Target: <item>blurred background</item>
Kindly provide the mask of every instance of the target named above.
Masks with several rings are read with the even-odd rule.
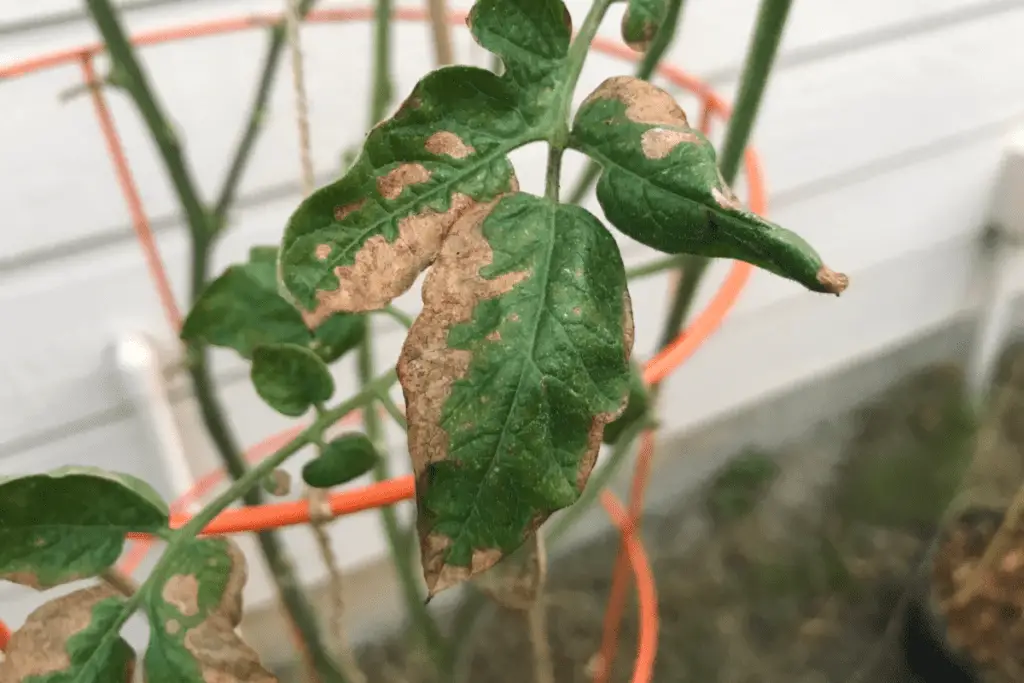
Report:
[[[809,651],[856,637],[834,631],[852,618],[834,604],[842,590],[813,572],[773,625],[715,602],[708,616],[693,606],[696,581],[729,554],[706,544],[722,513],[712,504],[726,464],[740,462],[741,500],[752,490],[766,516],[747,537],[765,538],[795,508],[816,525],[842,492],[871,502],[840,514],[885,527],[887,536],[869,536],[886,558],[907,556],[906,562],[872,572],[898,585],[951,494],[968,450],[978,397],[985,395],[995,359],[1024,328],[1024,267],[1011,240],[992,226],[1023,228],[1024,162],[1008,173],[1013,148],[1024,157],[1024,1],[1009,0],[796,0],[751,142],[762,156],[770,218],[809,239],[832,267],[850,274],[851,287],[838,299],[810,294],[793,284],[759,271],[717,334],[668,381],[662,394],[657,474],[650,495],[649,546],[657,557],[664,626],[658,681],[838,680],[809,653],[769,668],[781,634],[805,634]],[[174,334],[164,319],[76,62],[0,81],[0,475],[85,463],[136,474],[173,500],[217,464],[190,395]],[[259,29],[145,47],[141,58],[182,142],[192,171],[212,199],[242,128],[262,60],[267,31]],[[306,25],[302,30],[314,161],[320,185],[339,175],[344,152],[359,144],[368,125],[371,39],[368,23]],[[276,244],[287,218],[300,199],[297,134],[289,73],[283,68],[213,271],[242,259],[251,244]],[[731,102],[757,10],[757,0],[688,0],[680,32],[667,58]],[[560,681],[582,680],[597,629],[614,547],[600,544],[608,524],[599,514],[586,518],[568,547],[588,547],[597,559],[565,564],[563,611],[553,617]],[[393,626],[398,606],[378,518],[370,511],[338,520],[329,529],[349,583],[348,615],[356,641],[369,641]],[[110,88],[110,108],[179,302],[184,305],[187,287],[187,233],[151,140],[126,96]],[[0,66],[95,42],[97,33],[77,0],[0,1]],[[283,9],[283,0],[120,0],[123,19],[132,33]],[[238,358],[216,354],[219,391],[242,442],[251,444],[293,424],[259,401]],[[395,105],[434,63],[427,26],[405,22],[395,26]],[[653,355],[671,281],[663,273],[631,285],[637,321],[637,358]],[[277,624],[271,585],[257,555],[251,552],[247,602],[251,623]],[[858,593],[857,603],[883,605],[863,618],[861,648],[835,658],[851,669],[883,626],[892,595]],[[286,531],[302,580],[317,586],[326,578],[307,528]],[[497,680],[521,642],[493,622],[495,651],[477,656],[481,680]],[[151,367],[166,384],[178,447],[162,436],[144,387]],[[33,591],[2,585],[0,616],[16,627],[39,601]],[[292,645],[271,627],[249,626],[250,639],[269,661],[289,663]],[[596,54],[587,62],[578,100],[609,75],[633,72],[630,64]],[[403,337],[399,325],[374,317],[381,365],[395,362]],[[528,148],[514,156],[524,190],[542,188],[542,151]],[[486,66],[489,58],[460,26],[454,34],[457,60]],[[880,474],[857,458],[867,452],[880,463],[911,456],[901,474]],[[653,251],[620,237],[627,267],[656,259]],[[409,472],[402,433],[389,433],[393,472]],[[708,643],[709,670],[671,639]],[[708,301],[730,264],[711,267],[697,307]],[[622,5],[615,5],[600,34],[617,41]],[[334,368],[340,394],[356,383],[347,361]],[[401,666],[388,664],[374,680],[415,680]],[[147,339],[157,357],[131,356],[130,339]],[[907,509],[890,510],[881,501],[906,501],[914,489],[927,492]],[[700,117],[695,97],[675,90],[693,123]],[[419,309],[416,289],[395,303],[406,311]],[[588,3],[567,1],[578,25]],[[848,578],[854,561],[842,553],[837,563]],[[583,163],[570,156],[566,178],[573,179]],[[952,443],[951,461],[931,459]],[[324,0],[316,8],[357,6]],[[297,473],[307,453],[288,466]],[[937,470],[947,478],[922,483]]]

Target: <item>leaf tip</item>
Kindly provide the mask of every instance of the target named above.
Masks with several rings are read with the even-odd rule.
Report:
[[[839,295],[849,286],[849,276],[832,270],[826,266],[822,266],[818,271],[816,275],[817,282],[822,286],[824,292],[832,294]]]

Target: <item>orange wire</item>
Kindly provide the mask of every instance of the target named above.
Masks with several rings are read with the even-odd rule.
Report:
[[[657,607],[654,583],[642,545],[635,535],[650,467],[655,437],[651,431],[643,435],[632,484],[628,513],[608,491],[602,492],[602,502],[623,534],[623,551],[617,564],[611,592],[624,594],[624,575],[631,567],[636,576],[641,615],[641,630],[633,683],[649,682],[657,649]],[[677,339],[648,362],[644,369],[644,380],[657,385],[683,363],[715,331],[735,301],[753,270],[749,264],[736,262],[711,303]],[[181,321],[168,281],[113,123],[98,88],[92,88],[93,102],[141,245],[168,320]],[[207,534],[235,533],[309,522],[307,502],[280,503],[224,511],[203,532]],[[398,502],[414,497],[414,477],[406,476],[364,487],[333,493],[329,501],[332,512],[338,516]],[[280,14],[265,14],[143,33],[132,39],[135,45],[150,45],[174,40],[216,35],[280,22]],[[53,53],[0,69],[0,79],[12,78],[80,59],[87,84],[96,83],[90,57],[104,50],[100,43],[81,48]],[[713,113],[728,117],[728,106],[701,81],[670,65],[661,65],[658,71],[669,81],[700,96],[705,104],[700,125],[706,131]],[[764,214],[765,204],[763,181],[756,152],[748,148],[746,158],[750,210]],[[224,473],[215,472],[203,478],[171,507],[174,526],[184,523],[187,507],[218,483]],[[310,13],[310,23],[363,20],[373,17],[372,8],[321,10]],[[246,455],[250,460],[263,458],[303,429],[298,426],[255,445]],[[624,45],[599,37],[592,44],[596,51],[635,62],[636,54]],[[121,567],[134,570],[145,556],[153,540],[144,537],[128,551]],[[621,612],[611,599],[606,620],[606,634],[617,630]],[[394,18],[407,21],[423,20],[425,14],[421,9],[398,9]],[[0,620],[0,650],[5,645],[10,632]],[[451,16],[452,24],[464,21],[465,13]],[[604,670],[609,671],[611,660],[608,656]]]

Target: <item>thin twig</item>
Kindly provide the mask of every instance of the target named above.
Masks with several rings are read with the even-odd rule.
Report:
[[[132,578],[113,567],[109,567],[101,572],[100,577],[103,581],[126,597],[130,597],[138,592],[139,586]]]
[[[315,188],[315,175],[312,161],[307,94],[305,84],[303,60],[300,39],[301,9],[299,0],[288,0],[285,22],[287,39],[291,58],[296,121],[299,143],[300,163],[303,195],[308,196]]]
[[[429,17],[435,53],[435,62],[438,67],[448,65],[453,62],[453,52],[450,26],[448,22],[448,12],[446,0],[427,0]]]

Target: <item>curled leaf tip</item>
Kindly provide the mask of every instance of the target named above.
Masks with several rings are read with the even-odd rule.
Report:
[[[816,278],[827,293],[839,295],[848,287],[849,279],[847,275],[832,270],[826,266],[822,266],[817,273]]]

